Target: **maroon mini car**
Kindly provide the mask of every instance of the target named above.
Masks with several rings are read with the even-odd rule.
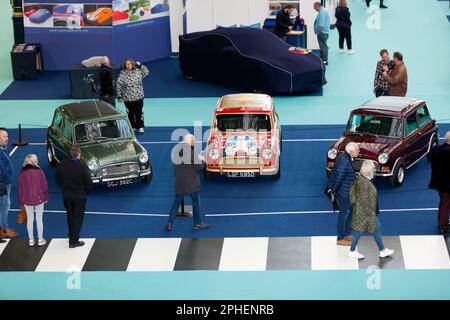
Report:
[[[427,155],[431,148],[438,143],[438,129],[435,120],[431,118],[425,101],[421,100],[401,97],[380,97],[366,103],[352,111],[345,131],[342,137],[329,148],[327,155],[327,174],[332,170],[335,160],[339,153],[343,153],[348,142],[357,142],[360,148],[360,155],[354,162],[355,169],[359,171],[363,161],[367,159],[374,161],[376,169],[376,176],[389,177],[392,185],[399,186],[403,183],[405,176],[405,171]]]

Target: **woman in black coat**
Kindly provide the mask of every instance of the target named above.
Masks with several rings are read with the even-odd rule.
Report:
[[[336,23],[336,27],[338,31],[339,35],[339,52],[344,54],[344,38],[346,41],[349,54],[353,54],[352,46],[351,33],[351,27],[352,23],[350,19],[350,14],[349,10],[347,6],[347,0],[340,0],[339,5],[336,9],[335,14],[336,19],[337,19]]]

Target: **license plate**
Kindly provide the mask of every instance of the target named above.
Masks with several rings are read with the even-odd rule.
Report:
[[[238,177],[251,178],[255,177],[255,173],[253,172],[230,172],[229,174],[228,172],[228,177]]]
[[[113,187],[127,185],[132,184],[134,179],[130,179],[125,179],[121,180],[111,181],[107,182],[107,186],[109,187]]]

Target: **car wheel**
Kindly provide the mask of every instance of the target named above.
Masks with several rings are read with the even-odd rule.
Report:
[[[56,161],[54,155],[53,147],[49,144],[47,146],[47,159],[49,163],[51,166],[55,166],[56,165]]]
[[[405,168],[403,164],[398,163],[394,169],[393,174],[390,180],[391,184],[395,187],[398,187],[402,185],[404,181],[405,175]]]
[[[148,184],[152,181],[153,175],[153,171],[151,165],[151,164],[149,165],[151,172],[150,170],[150,174],[146,175],[147,176],[142,177],[142,182],[146,184]]]
[[[281,174],[281,166],[280,164],[277,172],[274,176],[273,174],[272,179],[274,180],[278,180],[280,178]]]

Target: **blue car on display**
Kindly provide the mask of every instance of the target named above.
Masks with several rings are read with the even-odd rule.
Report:
[[[186,78],[223,84],[257,92],[263,92],[271,94],[294,94],[321,88],[326,82],[324,74],[324,68],[321,58],[308,50],[295,50],[288,44],[271,33],[264,30],[252,28],[219,28],[211,31],[191,33],[180,36],[179,58],[181,71]]]

